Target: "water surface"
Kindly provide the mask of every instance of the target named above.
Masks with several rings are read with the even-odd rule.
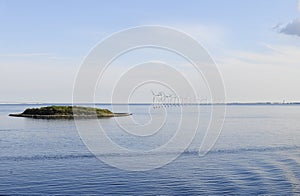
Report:
[[[78,135],[74,121],[70,120],[44,120],[8,117],[8,113],[18,113],[29,107],[41,107],[34,105],[0,105],[0,194],[31,194],[35,193],[46,194],[120,194],[139,195],[143,194],[160,195],[186,194],[190,195],[209,194],[254,194],[295,195],[300,194],[300,106],[277,105],[228,106],[223,130],[214,148],[205,157],[198,157],[199,146],[203,138],[203,131],[207,126],[207,119],[209,119],[209,106],[201,106],[201,121],[199,130],[193,142],[179,158],[165,166],[153,170],[141,172],[125,171],[108,165],[97,159],[86,147]],[[121,131],[113,119],[101,119],[101,125],[110,130],[109,136],[127,148],[145,150],[158,147],[171,138],[174,133],[173,121],[179,120],[175,108],[169,106],[169,116],[171,120],[163,133],[159,133],[144,140],[139,139]],[[130,107],[130,111],[135,115],[135,120],[139,123],[145,123],[149,121],[149,105],[135,105]],[[153,115],[163,115],[163,111],[158,109],[152,112]],[[165,154],[157,154],[158,158]],[[143,154],[138,157],[144,159]],[[106,105],[98,107],[111,107]]]

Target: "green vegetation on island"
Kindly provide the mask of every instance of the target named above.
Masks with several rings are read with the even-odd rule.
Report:
[[[23,113],[19,114],[11,114],[8,116],[21,117],[39,118],[44,119],[58,119],[62,118],[63,119],[84,118],[99,118],[108,117],[127,116],[131,114],[125,113],[114,113],[107,109],[103,109],[87,107],[77,106],[46,106],[48,107],[34,108],[30,108],[26,109]]]

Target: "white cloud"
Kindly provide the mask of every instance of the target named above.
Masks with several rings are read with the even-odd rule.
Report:
[[[235,58],[245,62],[253,63],[258,64],[266,64],[272,66],[276,66],[289,67],[293,66],[295,67],[299,67],[300,63],[300,48],[298,47],[292,46],[278,45],[274,45],[264,44],[267,49],[269,49],[264,52],[252,52],[236,51],[232,53],[235,57]]]
[[[53,56],[53,54],[49,53],[11,53],[7,54],[0,54],[0,57],[33,57],[48,56]]]
[[[41,58],[30,58],[25,54],[25,58],[21,58],[1,59],[0,64],[0,75],[1,93],[0,102],[71,102],[72,98],[72,92],[74,79],[76,75],[77,67],[75,63],[71,61],[45,60],[44,56]]]
[[[199,42],[206,48],[212,51],[216,49],[221,47],[219,46],[224,44],[225,37],[227,33],[225,28],[223,26],[217,25],[197,24],[190,24],[186,23],[182,24],[180,23],[176,23],[178,24],[172,24],[171,26],[189,35]],[[166,25],[170,27],[170,24]]]
[[[300,47],[281,45],[266,45],[267,50],[263,52],[256,52],[234,51],[231,52],[229,57],[223,59],[218,61],[221,72],[223,76],[227,93],[227,101],[281,101],[284,99],[290,101],[300,101],[300,92],[298,91],[300,80],[299,76],[300,74],[300,67],[299,69],[300,61],[299,57],[300,55]]]

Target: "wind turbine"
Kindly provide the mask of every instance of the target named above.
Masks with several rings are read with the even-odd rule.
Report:
[[[151,90],[153,96],[152,100],[153,102],[153,107],[155,108],[159,106],[156,106],[159,101],[160,100],[158,100],[160,96],[159,92],[158,94],[153,93],[155,92]]]
[[[173,95],[171,94],[167,94],[169,95],[165,95],[167,100],[167,105],[168,107],[172,105],[172,99]]]

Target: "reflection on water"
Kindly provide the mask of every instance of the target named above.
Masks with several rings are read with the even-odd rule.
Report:
[[[300,113],[300,106],[228,106],[226,119],[223,130],[217,143],[211,152],[203,157],[198,157],[198,150],[203,138],[202,130],[206,128],[210,113],[208,106],[201,106],[201,122],[199,131],[190,147],[175,161],[161,168],[144,172],[128,172],[106,165],[89,152],[78,135],[73,121],[67,120],[59,120],[55,121],[17,118],[7,117],[8,113],[20,112],[29,105],[0,105],[0,194],[30,194],[34,193],[55,194],[118,194],[161,194],[165,195],[182,194],[275,194],[279,195],[300,194],[300,123],[299,119]],[[145,143],[119,130],[113,119],[104,119],[101,123],[111,129],[110,137],[126,147],[134,149],[141,148],[151,148],[159,146],[169,139],[174,132],[172,126],[159,136],[148,138]],[[135,120],[142,123],[149,122],[149,105],[136,105],[130,107],[131,112],[138,116]],[[142,159],[151,156],[161,157],[173,152],[165,152],[160,154],[142,154],[130,155]],[[109,156],[126,159],[126,155],[109,153],[102,156]],[[155,111],[154,115],[160,115],[159,111]],[[173,119],[177,119],[175,111]]]

